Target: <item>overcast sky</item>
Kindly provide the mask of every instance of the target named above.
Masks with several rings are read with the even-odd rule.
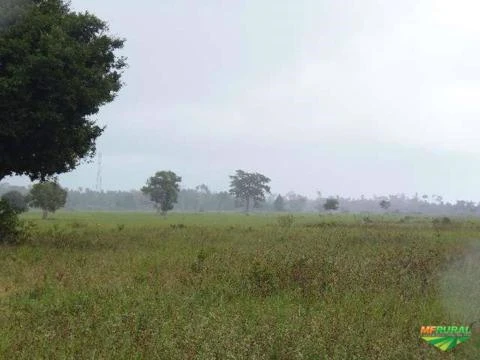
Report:
[[[156,170],[173,170],[183,177],[183,187],[192,187],[204,182],[214,190],[227,190],[230,174],[237,169],[260,172],[272,178],[272,192],[285,193],[291,190],[311,196],[320,190],[324,195],[365,196],[398,193],[442,194],[447,199],[469,199],[480,202],[480,27],[480,2],[473,0],[331,1],[313,0],[278,1],[268,0],[161,0],[116,1],[112,0],[73,0],[73,8],[82,11],[87,10],[109,22],[112,33],[128,39],[123,53],[130,63],[124,78],[126,84],[115,102],[103,108],[96,118],[108,127],[98,143],[98,149],[103,155],[103,189],[139,189]],[[69,188],[84,187],[95,188],[97,165],[93,162],[60,177],[61,183]],[[9,178],[7,183],[28,184],[24,178]]]

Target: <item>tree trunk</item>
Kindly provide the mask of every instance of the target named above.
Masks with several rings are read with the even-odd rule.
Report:
[[[248,216],[249,211],[250,197],[247,197],[246,200],[246,207],[245,211]]]
[[[43,210],[42,217],[42,219],[47,219],[48,213],[48,211],[47,210]]]

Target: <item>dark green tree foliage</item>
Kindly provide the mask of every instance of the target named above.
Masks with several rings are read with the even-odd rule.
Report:
[[[391,205],[390,201],[383,199],[385,200],[381,200],[379,204],[382,209],[387,210],[388,210]]]
[[[17,214],[12,208],[6,200],[0,199],[0,244],[13,244],[18,242],[20,238],[21,232],[21,223]]]
[[[258,173],[249,173],[242,170],[237,170],[235,175],[230,176],[231,180],[230,189],[230,194],[234,195],[238,199],[244,201],[245,205],[245,211],[248,213],[251,201],[255,205],[256,203],[265,201],[265,194],[270,192],[270,188],[267,184],[271,181],[268,177]]]
[[[157,210],[161,212],[164,217],[168,211],[173,209],[174,205],[177,201],[179,189],[179,183],[181,182],[181,178],[171,171],[160,171],[147,180],[147,184],[140,190],[145,194],[150,196],[151,201],[153,201]]]
[[[26,212],[28,209],[28,205],[25,196],[23,196],[20,192],[16,191],[10,191],[2,195],[1,199],[5,201],[15,213],[19,213]]]
[[[275,211],[280,212],[286,211],[285,210],[285,203],[284,198],[280,195],[278,195],[275,200],[273,206],[274,204],[274,207]]]
[[[324,205],[324,209],[328,211],[334,210],[338,210],[339,206],[339,202],[338,199],[334,198],[328,198],[325,203]]]
[[[39,208],[43,210],[43,218],[45,219],[49,212],[53,213],[57,210],[65,205],[67,197],[67,190],[63,189],[56,181],[46,181],[35,184],[32,188],[30,192],[30,205],[33,207]]]
[[[76,13],[70,10],[68,2],[61,0],[44,0],[18,1],[7,0],[1,2],[0,45],[0,180],[7,175],[28,175],[33,181],[75,169],[82,159],[92,157],[95,152],[95,142],[104,130],[90,117],[96,114],[101,106],[112,101],[121,87],[121,74],[126,64],[124,58],[115,56],[115,51],[123,47],[124,40],[107,35],[108,27],[106,23],[90,13]]]

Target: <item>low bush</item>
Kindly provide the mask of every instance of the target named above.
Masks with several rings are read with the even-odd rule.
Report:
[[[0,244],[7,244],[12,245],[19,244],[23,242],[28,238],[30,234],[33,229],[33,224],[29,222],[25,222],[20,220],[15,209],[10,206],[8,202],[2,199],[0,202]]]

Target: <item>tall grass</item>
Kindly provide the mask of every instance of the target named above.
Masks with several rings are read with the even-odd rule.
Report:
[[[18,247],[1,247],[0,253],[0,358],[159,359],[439,359],[479,359],[479,334],[450,353],[444,354],[419,340],[420,325],[456,324],[465,319],[444,305],[443,276],[464,257],[473,244],[478,244],[480,221],[457,219],[447,224],[437,224],[426,218],[374,217],[367,224],[361,216],[297,216],[286,224],[276,216],[245,216],[234,214],[171,215],[166,220],[150,214],[60,213],[51,221],[36,221],[36,233],[30,242]]]

